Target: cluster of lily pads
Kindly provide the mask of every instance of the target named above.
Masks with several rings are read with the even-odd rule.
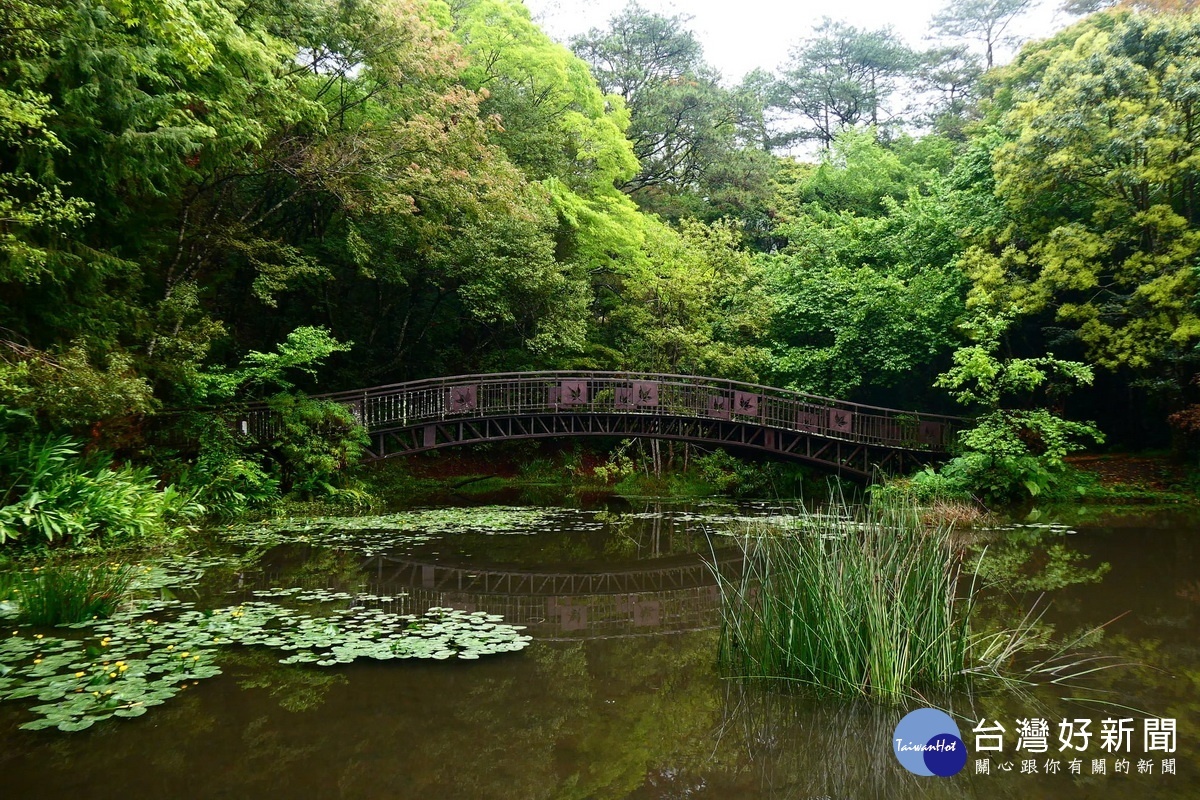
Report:
[[[114,717],[138,717],[201,680],[222,673],[216,661],[220,648],[235,645],[266,647],[281,652],[280,663],[331,666],[365,658],[381,660],[423,658],[473,660],[488,654],[519,651],[532,639],[494,615],[437,607],[420,614],[391,613],[379,607],[399,598],[331,590],[275,587],[254,592],[255,597],[309,604],[304,610],[261,598],[222,608],[198,609],[194,603],[173,599],[142,599],[110,618],[62,626],[80,631],[79,639],[53,636],[16,629],[0,640],[0,700],[37,699],[31,709],[38,717],[20,727],[35,730],[53,727],[68,732],[84,730],[96,722]],[[138,581],[141,589],[195,586],[209,564],[180,559],[140,568]]]
[[[495,506],[473,508],[435,508],[368,516],[270,520],[230,527],[223,535],[226,540],[236,544],[264,547],[287,543],[304,543],[375,556],[406,546],[427,542],[439,534],[464,531],[511,534],[530,534],[543,531],[555,520],[570,512],[565,509]]]
[[[1063,535],[1073,535],[1077,533],[1071,526],[1061,523],[1009,523],[1002,525],[994,526],[984,529],[987,530],[1001,532],[1024,532],[1039,533],[1056,536]]]
[[[843,514],[818,512],[780,513],[778,507],[762,506],[760,510],[747,504],[738,508],[745,513],[724,512],[710,513],[692,510],[672,510],[623,513],[620,519],[661,519],[669,523],[702,526],[706,532],[726,536],[744,536],[747,526],[784,531],[825,531],[832,522],[844,530],[854,528],[857,523]]]

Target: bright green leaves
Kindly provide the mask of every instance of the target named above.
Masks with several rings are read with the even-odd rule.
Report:
[[[766,351],[761,345],[773,302],[763,289],[761,270],[738,245],[739,229],[730,223],[708,225],[685,220],[680,233],[656,221],[645,224],[644,258],[620,266],[614,276],[623,302],[613,308],[605,331],[622,360],[613,366],[625,369],[647,369],[653,371],[722,376],[753,381],[766,363]]]
[[[46,236],[69,231],[90,218],[90,203],[64,194],[61,180],[51,175],[30,175],[39,171],[34,166],[54,152],[66,149],[50,125],[55,112],[51,96],[38,87],[36,63],[44,59],[50,47],[49,33],[62,23],[61,11],[37,3],[14,0],[0,6],[0,280],[21,283],[35,282],[47,276]]]
[[[207,0],[108,0],[105,4],[128,28],[141,27],[166,44],[172,55],[194,72],[200,72],[212,64],[215,54],[215,46],[204,30],[205,24],[211,26],[215,18],[226,13],[219,3]]]
[[[1200,81],[1200,23],[1188,16],[1119,15],[1085,22],[1073,29],[1077,34],[1040,54],[1046,66],[1037,84],[1017,96],[1001,123],[1010,140],[994,152],[996,190],[1016,224],[1000,238],[1013,241],[1023,257],[978,253],[968,268],[977,278],[977,298],[1034,313],[1055,306],[1059,319],[1073,324],[1092,358],[1109,369],[1126,365],[1143,371],[1181,354],[1200,337],[1200,318],[1191,299],[1200,286],[1193,266],[1200,251],[1199,217],[1200,133],[1192,122],[1195,88]]]
[[[986,409],[973,427],[960,434],[960,443],[965,451],[942,468],[939,478],[952,490],[999,501],[1010,501],[1023,495],[1036,497],[1056,484],[1063,473],[1065,455],[1083,448],[1086,441],[1104,442],[1104,437],[1094,424],[1069,421],[1042,407],[1028,408],[1035,404],[1045,404],[1079,386],[1090,386],[1094,376],[1090,366],[1048,355],[1034,358],[1001,357],[1002,340],[1012,320],[1008,317],[978,314],[967,328],[975,343],[956,350],[951,368],[937,379],[937,385],[950,390],[956,400],[966,406]]]
[[[823,395],[850,397],[906,384],[917,385],[933,379],[933,366],[959,340],[954,325],[963,310],[964,279],[953,263],[961,248],[959,232],[965,217],[954,205],[954,194],[942,188],[934,164],[940,161],[936,149],[907,143],[886,150],[870,132],[842,132],[815,168],[793,167],[781,176],[781,205],[788,214],[774,233],[787,242],[781,254],[763,258],[770,294],[778,299],[771,329],[774,379],[782,384]]]
[[[455,32],[469,61],[462,78],[467,85],[487,92],[482,112],[499,116],[502,127],[493,134],[511,160],[534,179],[558,178],[582,193],[602,192],[631,178],[638,166],[624,131],[628,121],[623,102],[614,97],[605,97],[583,61],[553,41],[533,23],[526,8],[514,0],[473,0],[455,5]]]
[[[775,359],[771,369],[781,381],[802,390],[835,397],[853,396],[864,387],[888,387],[906,381],[954,342],[953,321],[961,306],[959,282],[953,276],[931,271],[905,277],[865,266],[856,269],[840,266],[818,269],[807,268],[798,259],[776,258],[768,268],[772,284],[781,295],[774,325]]]
[[[1049,469],[1062,469],[1064,456],[1082,448],[1080,442],[1091,439],[1102,443],[1103,437],[1093,425],[1065,420],[1044,409],[1029,410],[997,410],[978,419],[976,426],[961,435],[960,442],[964,447],[999,461],[1011,460],[1032,456],[1040,458]],[[1037,495],[1039,491],[1031,489],[1030,494]]]
[[[289,369],[313,375],[324,360],[334,353],[350,351],[352,343],[340,343],[322,327],[301,327],[293,331],[270,353],[251,351],[243,357],[239,367],[231,371],[214,372],[200,375],[197,399],[201,401],[226,400],[234,398],[238,392],[260,390],[263,386],[287,389],[293,387],[288,375]]]
[[[1079,362],[1060,360],[1051,355],[1043,357],[998,359],[994,353],[996,342],[961,347],[953,354],[953,367],[937,379],[936,385],[950,390],[956,401],[964,405],[999,406],[1003,397],[1030,396],[1041,389],[1052,395],[1067,391],[1074,386],[1088,386],[1093,382],[1092,368]]]

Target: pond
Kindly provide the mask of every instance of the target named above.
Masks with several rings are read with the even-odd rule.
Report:
[[[159,591],[196,609],[365,607],[379,614],[421,614],[430,608],[499,615],[532,638],[527,647],[470,658],[359,659],[331,665],[278,663],[285,654],[265,646],[227,648],[213,656],[222,674],[198,680],[137,719],[108,719],[78,733],[22,730],[31,700],[0,704],[0,767],[5,797],[682,798],[1035,797],[1200,797],[1200,541],[1197,520],[1176,514],[1094,519],[1070,528],[1041,525],[974,535],[971,543],[987,542],[993,582],[980,615],[1019,621],[1032,607],[1045,610],[1039,621],[1061,639],[1108,622],[1078,658],[1098,656],[1102,669],[1064,685],[1043,684],[1021,693],[929,698],[929,704],[953,712],[970,753],[965,770],[947,779],[909,775],[893,757],[891,738],[900,718],[920,702],[893,709],[748,686],[722,678],[715,664],[718,637],[717,592],[705,559],[730,572],[740,568],[741,550],[727,533],[742,521],[784,513],[768,505],[674,504],[606,499],[584,508],[442,509],[345,524],[322,520],[241,529],[228,558],[206,561],[203,576]],[[1060,750],[1060,735],[1080,747],[1060,721],[1090,720],[1091,738],[1083,748]],[[1101,729],[1128,719],[1129,747],[1102,748]],[[1046,753],[1036,751],[1038,719],[1047,720]],[[1019,720],[1026,720],[1027,739],[1017,751]]]

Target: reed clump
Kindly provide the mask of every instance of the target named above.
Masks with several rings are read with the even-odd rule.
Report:
[[[970,613],[974,592],[972,574],[951,544],[948,526],[925,526],[914,507],[890,505],[799,518],[794,530],[748,530],[742,540],[746,553],[744,572],[735,578],[720,580],[723,622],[719,659],[729,673],[750,678],[775,678],[798,682],[823,693],[897,701],[920,691],[957,689],[969,681],[971,646]]]
[[[12,581],[9,591],[12,599],[18,607],[17,619],[22,623],[37,626],[52,626],[77,623],[111,616],[127,595],[136,573],[131,566],[114,564],[88,567],[46,567],[21,576]]]

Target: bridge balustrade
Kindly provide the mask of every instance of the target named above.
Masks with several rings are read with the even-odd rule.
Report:
[[[553,371],[452,376],[316,396],[346,405],[373,435],[464,421],[527,418],[552,418],[558,415],[645,418],[644,428],[633,435],[653,436],[665,421],[729,422],[762,429],[765,438],[773,431],[812,436],[820,439],[896,450],[933,453],[948,453],[965,421],[961,418],[869,406],[762,385],[697,376],[615,372]],[[250,408],[239,422],[242,432],[261,439],[277,432],[278,420],[266,407]],[[424,447],[437,446],[427,439]]]

